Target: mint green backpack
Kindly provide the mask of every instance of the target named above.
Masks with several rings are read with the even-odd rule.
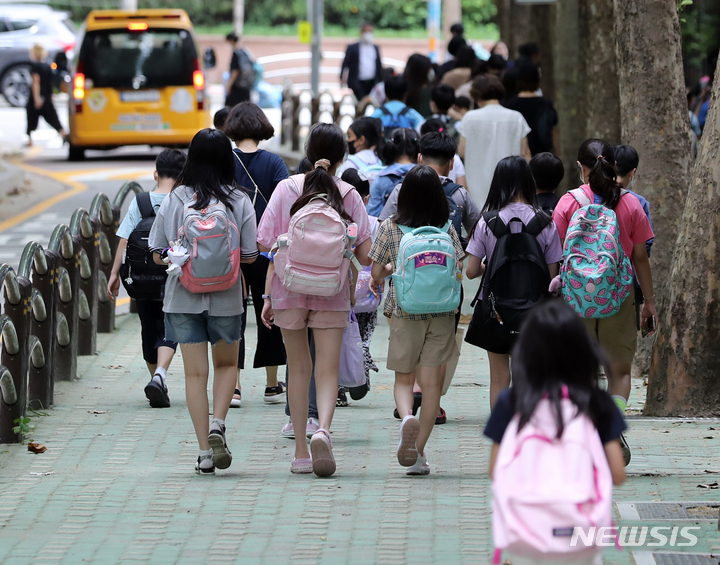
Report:
[[[392,279],[398,305],[407,314],[431,314],[451,312],[459,307],[462,276],[457,260],[452,238],[447,232],[451,224],[449,220],[442,229],[431,226],[413,228],[397,225],[403,233],[395,269]]]

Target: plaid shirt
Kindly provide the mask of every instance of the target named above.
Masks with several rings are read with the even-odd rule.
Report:
[[[371,260],[380,265],[391,263],[395,266],[399,252],[400,244],[403,234],[399,227],[389,218],[381,223],[368,255]],[[450,312],[427,314],[409,314],[403,311],[397,304],[395,290],[391,279],[389,285],[389,290],[384,305],[384,314],[388,319],[393,317],[414,320],[425,320],[437,317],[454,316],[458,310]],[[448,233],[452,237],[456,255],[456,259],[459,263],[465,256],[459,237],[451,223]]]

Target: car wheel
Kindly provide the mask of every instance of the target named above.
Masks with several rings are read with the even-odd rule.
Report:
[[[72,145],[69,146],[68,161],[81,161],[85,159],[85,148]]]
[[[29,98],[32,81],[32,77],[30,67],[26,65],[17,65],[10,68],[4,73],[0,82],[0,90],[9,104],[16,107],[25,107]]]

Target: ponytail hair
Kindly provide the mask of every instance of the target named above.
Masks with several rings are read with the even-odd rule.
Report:
[[[419,144],[419,135],[414,129],[408,128],[397,128],[392,131],[391,138],[386,141],[381,150],[381,158],[386,167],[396,163],[399,158],[404,155],[408,157],[413,163],[417,163],[417,157],[420,151]]]
[[[302,194],[290,209],[291,216],[306,205],[314,198],[321,195],[325,195],[326,203],[340,214],[345,220],[352,221],[351,217],[345,211],[341,194],[328,170],[342,161],[347,154],[348,147],[345,135],[336,124],[318,123],[312,127],[307,139],[305,150],[307,157],[314,169],[306,174]]]
[[[588,139],[579,147],[577,159],[580,164],[590,169],[589,175],[587,180],[593,192],[602,198],[602,204],[614,210],[620,199],[622,187],[617,181],[617,173],[615,167],[615,158],[613,148],[609,143],[600,139]]]

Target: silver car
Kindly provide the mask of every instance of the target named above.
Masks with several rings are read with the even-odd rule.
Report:
[[[0,4],[0,91],[6,100],[13,106],[24,107],[28,100],[31,81],[29,49],[36,43],[42,44],[49,53],[49,60],[53,61],[58,53],[65,52],[70,60],[76,43],[75,28],[67,13],[56,11],[44,5],[20,5]]]

